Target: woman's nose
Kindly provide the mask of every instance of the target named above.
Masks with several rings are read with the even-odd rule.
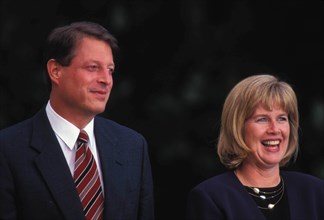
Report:
[[[270,133],[272,133],[277,134],[281,132],[279,124],[275,121],[274,122],[270,122],[269,125],[267,132]]]

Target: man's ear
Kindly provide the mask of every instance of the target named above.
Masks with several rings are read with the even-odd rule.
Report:
[[[54,59],[50,59],[49,61],[48,59],[47,66],[47,71],[52,82],[52,83],[57,84],[59,83],[58,79],[60,78],[61,70],[62,66]]]

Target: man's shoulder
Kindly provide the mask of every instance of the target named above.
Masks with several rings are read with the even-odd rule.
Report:
[[[98,129],[103,130],[114,133],[115,135],[122,134],[126,134],[134,136],[142,136],[142,134],[132,128],[129,127],[125,125],[119,123],[113,120],[100,116],[96,116],[94,121],[95,131],[98,127]]]
[[[31,118],[21,121],[14,124],[12,124],[4,128],[0,129],[0,138],[11,137],[13,135],[17,137],[21,136],[19,135],[25,132],[23,131],[26,131],[26,128],[30,127],[31,123]]]
[[[41,122],[42,124],[46,123],[46,114],[44,109],[45,108],[41,109],[36,113],[28,118],[16,123],[10,125],[4,128],[0,129],[0,138],[2,138],[6,137],[11,138],[12,136],[13,135],[17,137],[20,137],[21,135],[25,135],[32,129],[33,125],[33,123],[37,123]]]

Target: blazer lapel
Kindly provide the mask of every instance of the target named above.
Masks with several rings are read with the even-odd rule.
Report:
[[[34,120],[31,146],[39,152],[39,154],[35,159],[35,163],[53,196],[55,201],[59,207],[66,219],[74,219],[78,220],[84,218],[82,207],[77,193],[75,187],[70,171],[56,137],[54,132],[51,127],[46,115],[45,108],[35,116]]]
[[[298,194],[298,188],[300,183],[293,181],[289,178],[288,173],[281,171],[281,174],[285,182],[285,189],[287,193],[288,202],[289,206],[290,214],[291,219],[300,219],[307,218],[307,214],[306,216],[303,212],[304,208],[301,207],[309,205],[300,200],[300,194]],[[306,187],[302,187],[300,188],[304,188]]]
[[[232,187],[233,189],[237,189],[239,194],[239,197],[243,198],[243,201],[246,201],[242,204],[239,204],[240,208],[241,210],[242,208],[242,213],[246,213],[246,216],[241,216],[243,220],[244,219],[253,219],[264,220],[266,219],[262,212],[257,206],[255,202],[251,196],[248,193],[244,187],[236,176],[233,171],[230,171],[229,174],[230,181],[228,181],[228,184],[233,186]],[[246,210],[251,210],[247,212],[246,211]]]

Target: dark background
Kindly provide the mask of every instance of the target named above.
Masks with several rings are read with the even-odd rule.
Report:
[[[300,116],[300,152],[297,162],[287,168],[312,174],[324,179],[324,97],[323,92],[324,50],[324,2],[320,0],[233,0],[190,0],[186,1],[174,0],[131,1],[119,0],[112,1],[94,0],[65,1],[56,0],[46,1],[0,0],[0,129],[32,116],[47,101],[48,95],[43,79],[41,62],[42,46],[49,31],[56,26],[74,21],[85,20],[99,22],[117,37],[121,50],[116,73],[114,77],[115,83],[106,111],[103,115],[140,132],[147,138],[151,158],[155,188],[155,194],[157,219],[183,219],[187,192],[196,184],[207,178],[224,171],[224,167],[219,163],[215,149],[219,128],[222,105],[229,90],[242,78],[255,73],[273,73],[292,84],[299,98]]]

